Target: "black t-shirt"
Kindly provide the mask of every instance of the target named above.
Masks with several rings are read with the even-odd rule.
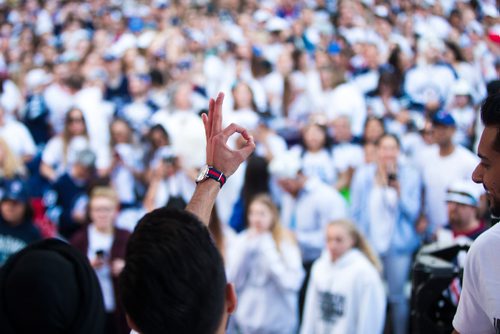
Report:
[[[8,224],[0,217],[0,266],[2,266],[11,255],[19,251],[31,243],[41,239],[41,235],[37,228],[29,221],[25,222],[20,225],[13,227]]]

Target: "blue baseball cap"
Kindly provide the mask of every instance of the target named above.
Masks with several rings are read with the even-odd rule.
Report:
[[[16,179],[10,181],[6,181],[2,190],[1,199],[3,201],[7,200],[11,200],[19,202],[27,202],[29,198],[27,188],[25,184],[22,180]]]
[[[328,54],[332,55],[336,55],[340,53],[341,49],[341,47],[339,43],[333,42],[331,43],[330,43],[327,49]]]
[[[128,26],[129,30],[134,33],[137,33],[142,31],[144,27],[144,22],[142,18],[138,17],[132,17],[129,19]]]
[[[440,111],[435,114],[432,118],[432,123],[435,125],[439,125],[451,127],[455,127],[456,123],[452,115],[444,111]]]

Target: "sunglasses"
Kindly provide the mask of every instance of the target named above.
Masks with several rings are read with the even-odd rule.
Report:
[[[83,122],[83,118],[68,118],[68,121],[66,122],[71,123],[76,123]]]

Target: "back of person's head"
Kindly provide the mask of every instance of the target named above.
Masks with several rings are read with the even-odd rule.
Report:
[[[105,313],[102,295],[98,280],[86,257],[67,243],[54,239],[48,239],[30,245],[11,257],[0,270],[0,332],[6,334],[21,333],[25,334],[38,333],[64,334],[69,333],[81,334],[94,333],[99,334],[104,333]]]
[[[120,288],[122,300],[129,319],[142,334],[161,333],[184,333],[188,334],[205,333],[214,333],[219,327],[223,318],[226,292],[226,280],[223,261],[206,227],[193,215],[188,212],[172,209],[160,208],[145,215],[139,222],[127,245],[126,258],[126,265],[120,277]]]
[[[500,151],[500,93],[496,93],[487,97],[482,105],[481,110],[481,119],[483,123],[486,127],[495,127],[499,128],[494,143],[494,148],[496,151]]]

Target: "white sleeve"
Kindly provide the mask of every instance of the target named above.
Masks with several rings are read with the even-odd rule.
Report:
[[[261,253],[272,278],[282,289],[287,290],[298,291],[301,287],[304,275],[299,247],[288,241],[282,241],[280,247],[280,251],[277,250],[276,244],[271,235],[272,234],[267,234],[262,241],[261,248]]]
[[[358,319],[357,324],[357,329],[356,333],[359,334],[370,333],[379,334],[383,333],[385,321],[386,307],[386,298],[384,288],[380,279],[371,275],[363,275],[359,277],[360,281],[358,295],[359,299],[357,302],[358,307],[357,312]]]
[[[52,167],[57,164],[61,162],[62,158],[62,142],[60,138],[61,137],[55,137],[51,139],[50,139],[44,149],[42,155],[42,161]]]
[[[311,103],[311,110],[322,110],[325,100],[322,87],[321,86],[321,81],[320,77],[319,72],[315,70],[310,70],[306,75],[307,84],[306,87],[306,93]]]
[[[360,137],[363,135],[364,128],[364,124],[366,119],[367,111],[365,100],[361,92],[355,86],[357,92],[353,97],[354,101],[353,110],[351,127],[352,129],[353,135]]]
[[[311,273],[307,288],[306,296],[305,300],[301,326],[300,330],[300,334],[309,334],[314,333],[314,326],[317,321],[318,305],[318,294],[317,289],[315,283],[317,275],[318,267],[318,262],[316,262],[311,269]]]
[[[484,261],[479,254],[480,247],[475,247],[483,244],[473,244],[467,255],[466,265],[464,269],[463,288],[461,293],[458,307],[453,322],[454,329],[463,334],[470,333],[474,333],[478,334],[485,333],[492,333],[494,330],[491,325],[491,320],[485,312],[483,307],[485,301],[482,300],[478,278],[487,279],[481,276],[481,268],[480,261]]]
[[[23,143],[22,144],[22,154],[25,155],[29,155],[34,156],[36,153],[36,145],[32,136],[28,129],[24,125],[20,124],[18,128],[18,134],[17,132],[19,142]]]

